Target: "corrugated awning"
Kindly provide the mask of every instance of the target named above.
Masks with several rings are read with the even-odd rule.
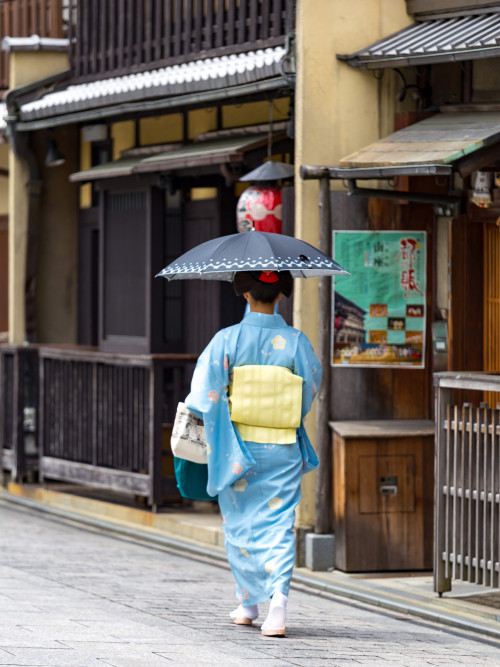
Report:
[[[107,178],[130,175],[132,173],[133,169],[143,158],[127,158],[96,166],[89,169],[74,173],[70,175],[70,181],[75,182],[85,182]]]
[[[267,134],[260,135],[231,137],[213,141],[198,142],[178,149],[144,159],[133,171],[139,173],[161,171],[167,171],[176,169],[243,161],[244,153],[267,144]]]
[[[331,178],[388,178],[401,175],[430,175],[451,173],[454,168],[464,175],[500,159],[500,112],[471,112],[469,113],[446,113],[438,114],[409,126],[361,149],[341,159],[339,166],[330,168]]]
[[[179,147],[151,156],[140,156],[125,158],[77,172],[70,176],[70,182],[85,182],[131,175],[137,173],[170,171],[214,164],[242,162],[246,152],[265,146],[268,138],[267,134],[258,134],[234,136],[215,140],[202,141]]]
[[[346,55],[337,55],[338,59],[346,61],[352,66],[367,69],[394,68],[403,66],[467,60],[500,56],[500,13],[490,13],[420,21],[355,53]]]

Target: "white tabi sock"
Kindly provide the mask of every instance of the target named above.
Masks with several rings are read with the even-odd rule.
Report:
[[[286,607],[288,598],[289,597],[278,591],[276,591],[271,599],[268,614],[266,619],[261,627],[262,630],[272,630],[285,628],[286,620]]]
[[[259,614],[257,605],[245,606],[239,605],[236,609],[229,613],[232,619],[244,617],[254,620],[257,619]]]

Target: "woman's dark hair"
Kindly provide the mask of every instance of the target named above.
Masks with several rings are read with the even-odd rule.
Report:
[[[233,281],[233,287],[238,296],[248,291],[254,300],[264,303],[271,303],[282,293],[289,298],[293,289],[293,279],[289,271],[271,272],[265,272],[258,271],[254,272],[236,272]]]

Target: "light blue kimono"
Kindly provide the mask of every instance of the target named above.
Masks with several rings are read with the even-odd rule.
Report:
[[[236,580],[238,600],[245,606],[262,603],[278,591],[287,595],[295,558],[295,535],[293,529],[296,507],[300,499],[301,475],[318,467],[318,459],[302,423],[298,429],[296,442],[288,445],[244,442],[231,421],[227,393],[233,367],[266,364],[285,367],[303,378],[302,405],[302,420],[309,411],[321,380],[321,366],[306,335],[287,325],[281,316],[251,312],[238,324],[218,332],[201,355],[192,379],[191,392],[186,399],[186,407],[204,420],[208,452],[208,494],[217,497],[223,519],[227,556]]]

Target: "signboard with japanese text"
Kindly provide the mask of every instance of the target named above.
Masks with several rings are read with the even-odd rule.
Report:
[[[333,292],[332,361],[333,366],[424,368],[425,352],[426,306],[426,232],[360,231],[334,231],[333,236],[333,255],[335,260],[349,271],[352,276],[335,276]]]

